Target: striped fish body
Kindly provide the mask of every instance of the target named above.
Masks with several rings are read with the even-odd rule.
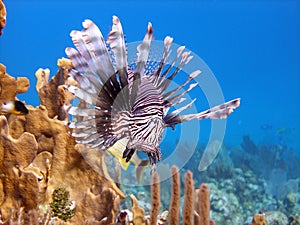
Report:
[[[67,48],[66,53],[75,67],[69,71],[69,75],[78,82],[77,86],[65,87],[79,99],[79,104],[68,108],[69,115],[73,116],[73,120],[69,125],[77,142],[92,148],[103,150],[110,148],[119,140],[124,138],[128,140],[122,156],[128,162],[137,150],[141,150],[149,155],[150,162],[155,169],[156,160],[161,160],[161,152],[159,147],[164,129],[168,127],[173,127],[177,124],[194,119],[200,120],[204,118],[216,119],[227,117],[235,108],[239,106],[240,100],[236,99],[196,114],[178,115],[183,111],[192,106],[195,100],[175,110],[168,114],[169,109],[184,101],[184,96],[198,84],[196,83],[189,84],[200,74],[199,70],[192,72],[184,83],[170,91],[166,91],[172,80],[192,58],[189,52],[182,47],[178,47],[176,57],[169,64],[167,61],[171,51],[170,49],[173,39],[169,37],[165,38],[162,56],[155,66],[148,64],[152,61],[149,57],[150,45],[153,38],[153,31],[151,23],[149,23],[144,39],[137,48],[137,60],[129,65],[127,57],[127,52],[122,27],[119,19],[114,16],[112,29],[106,43],[101,32],[95,24],[89,20],[83,21],[83,31],[72,31],[70,35],[76,48]]]

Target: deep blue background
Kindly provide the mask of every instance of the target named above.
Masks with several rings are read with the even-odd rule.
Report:
[[[81,29],[81,22],[87,18],[92,19],[100,28],[105,36],[110,31],[112,15],[116,15],[121,19],[127,42],[142,40],[149,20],[154,25],[155,39],[162,40],[167,35],[174,37],[174,42],[181,45],[185,45],[199,56],[206,62],[217,78],[222,88],[226,101],[236,97],[241,97],[242,101],[241,107],[228,119],[226,137],[228,143],[240,144],[243,134],[249,134],[258,142],[270,141],[276,142],[279,138],[278,128],[286,128],[284,142],[300,150],[300,121],[299,117],[300,101],[300,1],[199,1],[193,0],[175,1],[51,1],[44,1],[6,0],[7,14],[7,24],[0,39],[0,60],[7,68],[7,72],[14,76],[25,76],[29,78],[31,83],[30,91],[17,97],[36,107],[39,103],[35,88],[36,80],[34,75],[37,68],[50,68],[52,76],[57,70],[56,63],[58,58],[65,56],[64,49],[72,45],[69,34],[72,29]]]

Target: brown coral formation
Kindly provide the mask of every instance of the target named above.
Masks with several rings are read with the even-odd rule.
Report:
[[[208,225],[211,223],[210,216],[210,192],[207,184],[201,184],[199,190],[199,194],[198,199],[199,203],[198,205],[200,221],[199,222],[200,225]]]
[[[57,98],[52,99],[45,95],[46,90],[40,89],[44,91],[40,96],[47,106],[40,106],[35,108],[28,106],[29,111],[28,115],[24,116],[7,115],[0,117],[1,130],[0,139],[0,197],[1,219],[5,224],[9,224],[13,221],[20,220],[26,225],[33,211],[40,211],[39,208],[44,207],[51,202],[51,196],[54,189],[58,187],[63,187],[70,192],[71,199],[75,202],[76,208],[75,216],[70,220],[70,224],[82,224],[87,223],[110,224],[114,221],[119,209],[118,204],[125,196],[113,182],[101,175],[107,170],[103,160],[104,154],[98,151],[96,159],[98,168],[97,172],[89,166],[81,153],[87,150],[83,147],[79,148],[75,143],[74,138],[69,135],[69,131],[64,122],[58,119],[60,111],[50,105],[57,105]],[[2,88],[1,100],[14,99],[16,94],[26,91],[29,85],[17,79],[12,78],[5,73],[5,67],[1,66],[0,80]],[[49,87],[50,92],[54,94],[54,86],[58,84],[58,77],[50,80],[51,85],[47,86],[48,83],[42,87]],[[7,89],[7,84],[15,91],[9,96]],[[56,118],[49,118],[47,105],[51,109],[52,115]],[[61,67],[58,74],[65,74]],[[18,215],[22,215],[21,219]]]
[[[151,196],[151,205],[150,220],[150,224],[152,225],[156,225],[160,207],[160,183],[159,176],[157,172],[153,172],[155,173],[152,175]]]
[[[6,102],[8,100],[13,100],[15,99],[17,94],[23,93],[27,91],[29,87],[29,81],[28,79],[24,77],[20,77],[16,79],[6,73],[6,67],[2,64],[0,64],[0,103]]]
[[[156,224],[163,225],[167,224],[174,225],[180,225],[180,180],[178,168],[174,165],[171,169],[172,177],[172,193],[171,200],[169,208],[169,214],[167,210],[159,214],[160,198],[158,196],[160,192],[158,184],[159,182],[159,176],[155,173],[153,174],[152,179],[151,191],[152,201],[150,216],[146,216],[143,208],[138,205],[138,201],[134,195],[131,195],[132,202],[132,206],[131,210],[133,214],[132,218],[127,219],[127,223],[124,223],[124,225],[141,225]],[[185,180],[184,201],[182,219],[182,224],[195,225],[214,225],[215,223],[210,217],[210,211],[209,190],[207,184],[202,184],[199,190],[194,191],[194,185],[193,176],[192,172],[188,171],[185,175]],[[124,216],[124,211],[119,214]],[[197,192],[198,197],[195,197]]]
[[[171,225],[175,225],[179,224],[180,220],[180,176],[178,168],[175,166],[174,165],[171,169],[172,179],[172,196],[169,209],[169,224]]]
[[[51,81],[48,81],[50,74],[49,69],[40,69],[35,73],[37,80],[36,89],[39,95],[41,105],[43,105],[47,108],[49,117],[52,118],[56,117],[60,120],[65,120],[67,117],[67,113],[64,109],[64,105],[70,101],[70,94],[65,91],[64,85],[66,84],[69,77],[67,71],[73,67],[71,61],[67,59],[63,58],[58,60],[57,64],[59,69],[56,75],[52,77]],[[51,98],[48,97],[51,96]]]
[[[193,175],[191,171],[188,171],[185,175],[185,184],[184,197],[183,216],[183,225],[189,225],[194,224],[194,186]]]
[[[2,29],[5,27],[6,23],[6,9],[4,4],[2,0],[0,0],[0,37],[2,33]]]

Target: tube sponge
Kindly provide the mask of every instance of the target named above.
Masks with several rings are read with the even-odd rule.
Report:
[[[184,197],[183,216],[183,225],[189,225],[194,224],[194,187],[193,174],[191,171],[187,171],[185,175],[185,184]]]
[[[172,193],[171,200],[169,208],[169,224],[172,225],[179,225],[180,223],[180,176],[178,168],[176,166],[172,166],[171,170],[172,178]]]
[[[200,221],[200,225],[210,225],[210,193],[207,183],[206,185],[205,183],[200,185],[199,198],[199,207],[200,207],[199,211]]]
[[[160,182],[159,175],[156,173],[158,172],[154,172],[152,176],[151,194],[151,205],[150,220],[150,224],[152,225],[156,225],[157,223],[157,219],[160,207]]]

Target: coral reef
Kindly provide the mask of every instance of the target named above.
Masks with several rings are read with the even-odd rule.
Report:
[[[131,207],[121,205],[126,196],[115,182],[110,177],[105,161],[106,153],[95,150],[88,150],[84,146],[76,144],[74,138],[69,135],[70,129],[65,126],[68,121],[66,110],[74,96],[65,89],[65,85],[72,84],[76,86],[76,81],[70,78],[67,71],[74,67],[69,59],[58,59],[58,72],[49,80],[51,72],[47,69],[39,69],[36,73],[37,82],[36,87],[41,105],[36,107],[28,106],[29,114],[18,116],[10,114],[0,115],[0,224],[86,224],[147,225],[152,224],[163,225],[167,224],[174,225],[184,224],[207,225],[219,224],[244,225],[284,224],[299,225],[299,185],[300,161],[287,146],[279,144],[267,146],[255,144],[249,136],[245,136],[240,147],[233,149],[224,146],[212,166],[198,176],[198,163],[202,149],[198,149],[180,176],[178,168],[173,166],[171,170],[173,187],[163,186],[167,183],[160,182],[158,174],[153,173],[149,196],[145,193],[148,187],[135,187],[134,194],[130,195]],[[29,80],[25,77],[14,78],[6,73],[6,67],[0,63],[0,104],[9,100],[15,100],[17,95],[26,92],[29,87]],[[0,0],[0,35],[6,21],[6,13],[4,3]],[[120,167],[112,168],[117,177],[121,177]],[[185,187],[182,195],[181,186]],[[193,188],[199,185],[199,189]]]
[[[2,29],[5,27],[6,23],[6,9],[4,4],[2,0],[0,0],[0,37],[2,34]]]
[[[74,138],[70,136],[64,122],[58,119],[60,111],[52,110],[53,119],[49,117],[47,107],[43,106],[39,106],[35,108],[31,106],[26,106],[29,110],[28,115],[24,116],[7,115],[0,118],[1,127],[0,144],[0,168],[1,176],[0,181],[1,195],[0,199],[1,215],[2,221],[7,222],[17,220],[17,212],[20,208],[23,216],[23,220],[29,221],[29,214],[33,211],[50,204],[53,191],[58,187],[62,187],[70,191],[70,198],[75,202],[76,208],[76,214],[70,220],[70,224],[82,224],[93,220],[98,221],[105,220],[106,222],[111,214],[111,220],[115,219],[113,215],[116,215],[114,203],[124,198],[124,195],[115,183],[101,175],[105,173],[106,167],[103,162],[104,154],[97,151],[97,161],[98,170],[96,171],[88,165],[82,154],[87,150],[75,144]],[[1,66],[2,70],[0,81],[2,86],[1,101],[5,101],[9,99],[14,99],[16,94],[26,91],[29,85],[27,79],[15,79],[8,76]],[[45,100],[46,96],[40,95],[40,98],[49,105],[51,102]],[[8,82],[12,91],[9,96],[7,89]],[[62,67],[56,76],[61,76]],[[57,104],[56,97],[51,104]],[[17,209],[13,213],[11,209]],[[98,209],[96,214],[93,210]],[[55,77],[51,80],[58,80]]]

